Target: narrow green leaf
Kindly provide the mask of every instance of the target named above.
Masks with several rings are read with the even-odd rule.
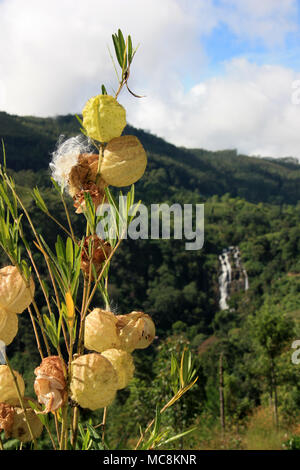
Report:
[[[50,177],[52,183],[54,187],[58,193],[59,194],[61,194],[63,192],[63,188],[59,186],[57,182],[51,177],[51,179]]]
[[[36,414],[39,419],[43,425],[43,426],[47,426],[47,415],[39,413]],[[30,400],[28,400],[28,403],[31,408],[36,411],[41,411],[37,405],[37,404],[33,402]]]
[[[164,441],[161,441],[158,445],[158,447],[164,445],[168,444],[188,435],[189,434],[190,434],[198,429],[197,427],[194,427],[190,429],[174,436]]]
[[[160,410],[158,404],[156,407],[155,423],[154,424],[153,434],[155,437],[158,433],[160,428],[161,420],[161,415]]]
[[[117,35],[112,35],[112,37],[114,45],[116,57],[119,64],[122,69],[123,61],[122,54],[121,54],[118,37]]]
[[[45,315],[43,315],[43,319],[45,324],[44,330],[54,347],[57,348],[58,344],[57,339],[57,333],[48,317]]]
[[[46,204],[40,193],[39,189],[36,187],[35,189],[34,187],[32,194],[37,205],[43,212],[47,213],[48,211],[47,205]]]
[[[3,168],[5,172],[6,170],[6,152],[5,147],[4,140],[2,137],[1,142],[2,140],[2,144],[3,160]]]
[[[128,35],[128,59],[129,65],[131,64],[133,56],[132,58],[132,52],[133,50],[131,37],[132,36]]]
[[[87,423],[87,427],[90,433],[91,438],[95,445],[95,448],[98,450],[104,450],[104,447],[102,443],[102,437],[94,428],[91,424]]]
[[[65,248],[61,238],[58,234],[57,239],[57,241],[55,245],[57,256],[59,259],[60,257],[62,261],[65,262],[66,258]]]
[[[123,56],[125,49],[125,40],[122,32],[119,28],[118,33],[118,37],[120,48],[120,49],[122,56]]]
[[[69,266],[72,271],[74,261],[73,244],[72,240],[69,236],[66,243],[66,260]]]

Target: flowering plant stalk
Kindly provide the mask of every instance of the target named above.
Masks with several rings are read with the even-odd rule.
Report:
[[[17,190],[14,180],[7,173],[4,143],[3,148],[4,161],[0,169],[0,244],[11,264],[0,269],[0,338],[4,359],[0,367],[0,448],[4,450],[6,439],[17,438],[21,446],[30,442],[34,449],[39,449],[39,439],[43,430],[48,433],[50,445],[54,450],[99,449],[108,448],[105,432],[107,409],[114,401],[117,391],[127,386],[134,373],[133,351],[149,347],[155,336],[155,324],[148,314],[139,310],[123,315],[111,313],[108,285],[111,261],[124,238],[124,232],[136,214],[129,209],[134,206],[134,184],[144,173],[148,158],[137,137],[121,135],[126,124],[126,110],[116,101],[124,85],[135,96],[128,86],[130,68],[135,52],[130,35],[126,40],[120,30],[112,36],[117,62],[121,71],[115,96],[108,95],[105,86],[101,86],[102,93],[88,100],[79,119],[82,135],[59,142],[51,163],[53,189],[59,195],[66,217],[66,225],[62,224],[49,209],[38,188],[33,188],[32,195],[38,208],[59,227],[66,237],[58,236],[54,248],[50,246],[35,225]],[[185,350],[179,363],[172,356],[171,369],[174,397],[162,408],[157,410],[154,418],[136,440],[135,449],[151,449],[167,444],[191,431],[170,437],[161,431],[161,414],[191,388],[197,380],[190,355]],[[41,362],[35,370],[34,398],[25,396],[25,384],[21,375],[13,369],[4,347],[12,342],[18,331],[18,315],[25,311],[29,314]],[[76,212],[85,219],[85,232],[79,236],[74,231],[66,197],[72,197]],[[106,239],[100,237],[97,228],[103,220],[103,207],[107,204],[114,209],[114,216],[106,230]],[[103,409],[103,421],[95,426],[80,419],[82,409],[96,410]],[[122,205],[118,208],[111,186],[120,187],[131,186]],[[42,255],[47,271],[47,279],[43,278],[36,260],[37,251]],[[34,298],[37,289],[41,294],[48,313],[42,314],[42,306]],[[97,291],[102,295],[102,305],[93,304]],[[25,225],[29,227],[31,235],[29,239]]]

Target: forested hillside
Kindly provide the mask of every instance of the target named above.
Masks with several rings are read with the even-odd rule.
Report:
[[[128,125],[124,133],[137,135],[148,152],[149,162],[145,176],[140,183],[143,192],[147,184],[150,199],[167,197],[181,189],[195,191],[202,196],[222,195],[228,193],[234,197],[240,197],[252,202],[267,202],[275,204],[296,204],[300,197],[300,166],[296,159],[275,159],[257,158],[240,155],[234,150],[225,150],[217,152],[212,152],[201,149],[188,149],[175,147],[161,139],[142,130],[134,128]],[[41,118],[12,116],[0,111],[0,136],[4,141],[9,160],[9,165],[14,171],[31,170],[36,171],[48,168],[50,159],[60,135],[70,136],[79,134],[79,124],[74,115],[60,116],[53,118]],[[161,188],[155,193],[157,184]]]
[[[126,133],[137,135],[147,150],[148,166],[145,175],[136,185],[136,198],[146,203],[205,203],[205,240],[202,250],[186,251],[183,240],[125,240],[111,266],[110,293],[112,307],[115,312],[126,313],[133,309],[145,311],[153,317],[157,326],[157,337],[152,346],[135,357],[137,373],[129,389],[122,391],[110,411],[109,431],[114,441],[123,436],[125,448],[128,437],[140,433],[136,423],[144,425],[152,418],[156,403],[163,404],[170,395],[169,366],[171,350],[179,356],[186,345],[193,353],[199,377],[197,383],[178,406],[164,415],[164,426],[171,426],[177,433],[195,423],[199,428],[180,445],[193,448],[249,448],[254,447],[255,436],[269,434],[273,440],[260,441],[272,448],[280,448],[290,438],[299,440],[300,367],[291,363],[291,343],[300,336],[300,167],[297,161],[265,159],[238,155],[235,150],[212,152],[200,149],[178,148],[144,131],[127,126]],[[79,123],[72,115],[46,119],[11,116],[0,112],[0,134],[5,146],[7,163],[20,195],[38,229],[50,246],[54,246],[58,234],[63,235],[55,223],[49,222],[33,201],[32,190],[37,185],[51,212],[62,223],[66,223],[64,210],[50,181],[49,163],[59,135],[71,136],[79,133]],[[229,246],[239,246],[244,266],[249,278],[249,290],[236,292],[230,299],[230,309],[220,311],[218,277],[220,273],[219,254]],[[29,320],[24,313],[20,318],[21,328],[16,339],[8,349],[14,364],[32,384],[34,367],[39,364],[39,356],[33,347],[34,339],[29,326]],[[223,356],[225,413],[227,436],[222,438],[219,421],[219,362]],[[68,201],[75,234],[81,237],[82,216],[74,213],[70,197]],[[274,432],[273,414],[275,393],[277,398],[276,412],[282,431]],[[37,253],[36,259],[47,280],[42,255]],[[43,303],[42,295],[37,291],[37,302]]]

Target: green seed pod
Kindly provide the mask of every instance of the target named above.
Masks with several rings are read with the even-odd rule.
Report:
[[[83,125],[89,138],[105,143],[103,142],[108,142],[112,139],[121,135],[126,125],[126,110],[118,103],[116,99],[109,95],[97,95],[97,96],[90,98],[87,102],[82,112],[83,118]]]

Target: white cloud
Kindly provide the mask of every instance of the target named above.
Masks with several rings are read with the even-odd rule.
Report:
[[[121,28],[124,32],[132,35],[133,41],[141,42],[141,48],[133,65],[135,78],[133,84],[142,91],[143,83],[150,83],[154,88],[160,86],[162,93],[168,86],[167,78],[179,73],[181,67],[188,67],[193,62],[190,57],[197,53],[198,63],[201,62],[201,48],[194,40],[198,26],[193,15],[187,14],[180,1],[168,0],[114,0],[110,2],[104,2],[97,0],[25,0],[5,0],[0,5],[0,78],[6,89],[6,99],[0,106],[11,113],[47,115],[77,111],[81,109],[86,99],[93,93],[98,93],[102,82],[115,87],[113,67],[107,49],[108,44],[112,48],[111,34]]]
[[[239,152],[254,155],[258,154],[266,156],[296,156],[300,158],[300,134],[299,130],[300,114],[300,105],[293,104],[292,95],[297,91],[293,89],[293,84],[300,76],[291,70],[278,66],[259,66],[242,59],[236,59],[227,63],[225,76],[210,79],[193,87],[188,93],[178,89],[176,94],[168,101],[163,102],[158,95],[148,100],[141,101],[132,110],[132,118],[139,127],[151,128],[155,133],[178,145],[216,150],[228,148],[237,148]]]
[[[220,0],[220,20],[227,24],[231,30],[241,38],[259,39],[268,45],[272,46],[280,44],[288,33],[296,31],[297,27],[297,1],[293,0]]]
[[[295,28],[295,0],[191,0],[112,0],[108,2],[96,0],[1,0],[0,5],[0,109],[15,114],[44,116],[80,112],[86,100],[91,96],[100,92],[100,85],[104,82],[110,92],[117,86],[107,48],[108,43],[112,49],[111,33],[120,28],[141,44],[134,63],[129,85],[135,92],[148,96],[141,101],[123,93],[119,100],[128,108],[128,121],[132,124],[149,130],[177,144],[215,149],[233,147],[245,152],[259,152],[276,155],[295,154],[299,147],[298,131],[295,120],[299,118],[299,108],[290,104],[291,82],[297,78],[296,74],[281,67],[259,67],[242,60],[234,60],[228,63],[224,76],[201,82],[199,78],[207,62],[200,37],[210,34],[216,26],[225,23],[239,38],[258,39],[271,46],[283,43],[285,36]],[[189,91],[185,91],[184,84],[187,74],[197,84]]]

